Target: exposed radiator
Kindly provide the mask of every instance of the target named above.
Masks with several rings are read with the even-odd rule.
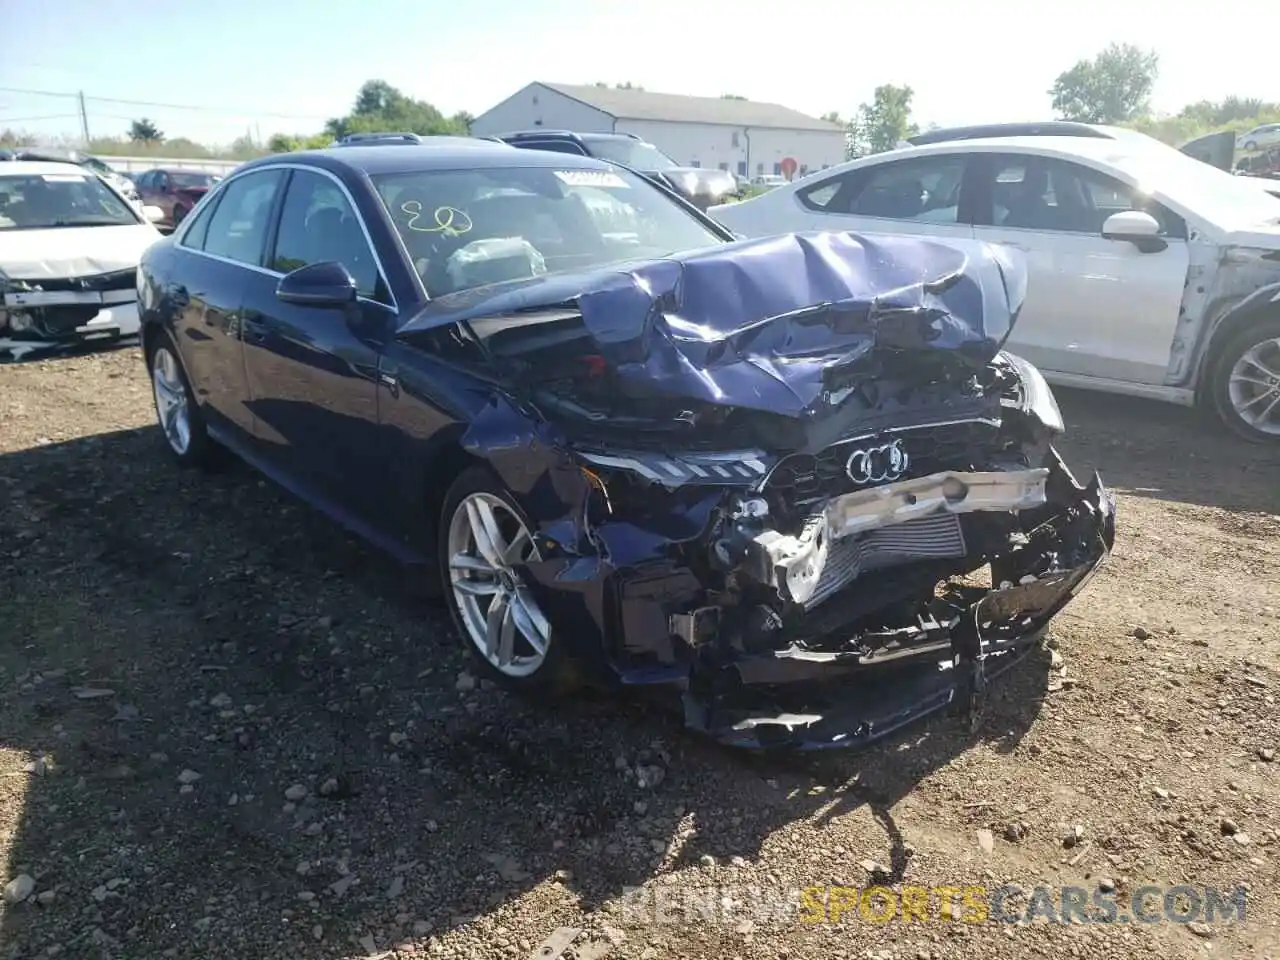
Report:
[[[813,609],[862,574],[873,570],[922,560],[961,557],[967,552],[959,517],[953,513],[913,520],[834,541],[830,545],[825,565],[812,594],[804,605],[807,610]]]

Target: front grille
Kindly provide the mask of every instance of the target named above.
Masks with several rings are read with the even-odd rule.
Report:
[[[89,304],[85,305],[67,305],[38,308],[38,326],[45,336],[60,337],[73,333],[77,328],[90,322],[96,317],[101,309],[100,305]]]
[[[89,291],[106,292],[111,291],[134,290],[136,286],[136,276],[137,272],[134,267],[100,274],[70,278],[20,280],[15,282],[27,287],[48,292]]]
[[[843,440],[826,448],[816,455],[798,454],[786,458],[777,465],[765,484],[765,490],[793,510],[874,484],[856,485],[845,470],[849,456],[856,450],[899,441],[908,458],[908,468],[897,480],[929,475],[944,470],[971,470],[981,468],[992,460],[999,449],[999,421],[986,419],[975,419],[962,421],[888,430]]]
[[[813,593],[804,605],[807,610],[812,610],[859,576],[871,571],[921,560],[963,557],[967,551],[959,516],[952,513],[914,520],[871,531],[861,536],[852,536],[833,541],[822,572]]]

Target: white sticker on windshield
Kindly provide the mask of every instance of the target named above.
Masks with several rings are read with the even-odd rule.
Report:
[[[557,170],[554,175],[569,186],[601,187],[608,188],[627,188],[628,184],[616,173],[609,171],[583,170]]]
[[[48,174],[42,175],[42,179],[47,182],[85,182],[86,177],[80,174],[64,173]]]

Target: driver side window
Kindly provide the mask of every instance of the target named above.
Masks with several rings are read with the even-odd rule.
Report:
[[[281,213],[275,247],[269,262],[270,268],[281,273],[288,273],[307,265],[327,261],[336,261],[343,264],[356,280],[359,295],[380,300],[378,268],[355,212],[338,184],[320,173],[295,169],[288,185]]]
[[[1160,223],[1162,236],[1185,238],[1185,223],[1180,217],[1150,197],[1093,168],[1063,160],[1028,155],[1006,157],[995,164],[995,176],[991,182],[992,222],[997,226],[1042,231],[1099,235],[1108,216],[1136,209],[1148,213]]]

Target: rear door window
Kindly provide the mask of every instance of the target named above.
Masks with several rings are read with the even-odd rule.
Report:
[[[266,170],[240,176],[226,186],[209,222],[203,248],[205,252],[241,263],[259,267],[262,263],[264,246],[269,226],[269,218],[284,175],[282,170]]]
[[[903,159],[851,170],[839,176],[820,181],[798,193],[804,206],[824,213],[947,224],[958,224],[960,195],[965,169],[965,156],[953,154]]]

